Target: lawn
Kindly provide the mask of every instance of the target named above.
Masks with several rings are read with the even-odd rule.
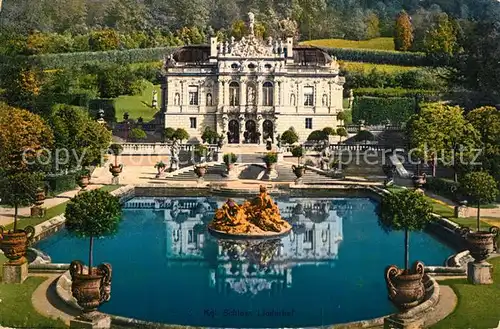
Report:
[[[374,70],[374,69],[381,72],[392,73],[404,72],[418,69],[417,67],[411,66],[404,66],[385,64],[377,64],[360,62],[340,61],[339,60],[339,64],[347,69],[347,71],[351,71],[368,73]]]
[[[369,40],[358,41],[341,39],[325,39],[305,41],[302,44],[312,45],[320,47],[333,48],[353,48],[364,49],[379,50],[394,51],[395,48],[393,38],[376,38]]]
[[[22,284],[0,284],[0,302],[2,306],[0,308],[0,323],[4,326],[20,328],[67,328],[62,321],[44,317],[35,310],[31,302],[32,295],[39,285],[45,281],[46,277],[30,277]],[[0,255],[0,265],[2,262],[3,255]]]
[[[488,261],[493,265],[494,271],[493,276],[495,284],[491,285],[474,285],[468,284],[466,279],[459,279],[447,280],[439,282],[442,285],[448,285],[454,290],[458,297],[458,303],[454,312],[442,321],[431,327],[434,329],[453,329],[472,328],[477,329],[496,328],[500,320],[500,261],[500,257],[496,257]]]
[[[151,107],[153,89],[158,92],[158,107],[161,103],[161,90],[159,85],[154,85],[147,81],[147,86],[142,93],[143,94],[132,96],[127,95],[118,97],[114,100],[114,104],[116,112],[115,116],[117,121],[120,122],[123,120],[123,113],[128,112],[130,118],[136,120],[140,117],[142,117],[146,123],[147,122],[153,119],[155,114],[157,110]]]

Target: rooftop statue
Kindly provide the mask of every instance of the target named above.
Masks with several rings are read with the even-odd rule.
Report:
[[[269,195],[265,186],[260,186],[260,195],[250,200],[245,201],[242,205],[238,205],[234,200],[230,199],[220,208],[216,212],[214,219],[209,223],[208,228],[217,233],[235,236],[250,236],[254,237],[259,236],[266,237],[276,235],[281,235],[289,232],[292,227],[288,222],[282,219],[277,205]]]

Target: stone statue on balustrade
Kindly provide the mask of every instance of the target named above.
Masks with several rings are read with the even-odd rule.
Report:
[[[178,140],[174,140],[174,141],[170,148],[171,157],[170,162],[170,166],[169,171],[172,172],[179,169],[179,165],[180,159],[179,161],[180,148],[180,144]]]

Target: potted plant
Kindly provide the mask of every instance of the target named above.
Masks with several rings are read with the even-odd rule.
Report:
[[[37,189],[42,185],[42,174],[29,172],[21,172],[19,173],[4,173],[0,178],[0,197],[3,203],[14,207],[14,219],[13,228],[7,231],[4,227],[0,227],[0,237],[1,241],[0,246],[5,255],[9,260],[9,264],[16,265],[21,265],[26,263],[26,249],[33,237],[35,232],[33,227],[28,226],[23,229],[18,229],[18,211],[19,207],[32,205],[36,200]]]
[[[77,176],[78,178],[77,183],[81,188],[82,190],[86,190],[87,187],[90,183],[90,171],[87,169],[82,169],[78,172]]]
[[[477,228],[476,232],[470,232],[465,236],[469,245],[470,252],[476,263],[484,262],[494,250],[494,240],[497,235],[498,229],[499,228],[493,227],[488,231],[481,231],[480,222],[480,210],[481,204],[488,203],[495,201],[499,191],[498,190],[496,182],[492,176],[485,172],[472,172],[467,174],[461,179],[460,186],[464,194],[472,199],[477,205],[477,218],[476,220]]]
[[[234,167],[234,162],[235,164],[237,160],[237,156],[233,153],[227,153],[223,155],[223,160],[227,168],[228,172],[230,172]]]
[[[194,166],[194,170],[198,178],[203,178],[205,175],[207,171],[206,156],[207,158],[208,149],[209,148],[204,145],[200,144],[195,147],[195,154],[200,160],[200,162]]]
[[[398,309],[405,311],[419,304],[423,299],[425,292],[424,286],[422,280],[424,273],[424,265],[417,261],[410,269],[409,262],[409,232],[421,230],[433,219],[432,214],[432,208],[425,198],[423,194],[413,190],[407,190],[397,193],[391,193],[384,195],[379,206],[379,224],[386,232],[403,230],[405,234],[405,240],[404,269],[400,269],[394,265],[388,266],[385,271],[385,276],[389,297]]]
[[[303,156],[304,154],[304,150],[302,146],[295,146],[291,151],[292,155],[297,158],[297,166],[293,165],[292,164],[292,169],[297,178],[302,178],[305,172],[305,166],[304,166],[300,164],[300,160]]]
[[[110,164],[109,169],[110,173],[114,176],[112,177],[118,177],[121,172],[122,172],[123,166],[122,164],[118,165],[117,161],[118,157],[122,152],[123,151],[123,147],[119,144],[112,144],[109,148],[110,152],[115,156],[115,160],[114,164]]]
[[[70,233],[78,237],[85,238],[89,238],[89,257],[87,270],[81,261],[73,261],[70,266],[70,272],[72,279],[72,293],[78,303],[83,309],[84,315],[96,310],[100,304],[109,300],[110,296],[111,272],[111,265],[107,264],[102,264],[96,267],[93,266],[93,246],[94,238],[98,238],[113,234],[117,231],[121,217],[121,206],[118,198],[105,191],[99,190],[94,190],[80,194],[72,199],[65,210],[66,228]]]
[[[166,164],[162,161],[160,161],[155,164],[154,168],[157,169],[157,173],[156,178],[160,178],[163,173],[164,172],[166,168]]]
[[[276,152],[269,152],[264,156],[263,160],[268,170],[274,170],[278,159],[278,156]]]

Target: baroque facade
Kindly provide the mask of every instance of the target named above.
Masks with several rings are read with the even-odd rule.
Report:
[[[312,131],[330,127],[336,128],[339,123],[336,116],[342,109],[344,78],[339,76],[339,66],[335,59],[324,51],[316,47],[294,45],[293,38],[288,38],[284,41],[270,38],[266,41],[257,38],[253,31],[253,16],[250,12],[249,35],[237,41],[233,38],[229,41],[220,42],[214,37],[210,38],[210,45],[185,46],[177,50],[165,60],[163,71],[164,79],[162,86],[162,110],[166,127],[184,128],[192,138],[199,138],[207,126],[225,137],[226,142],[234,144],[245,143],[261,143],[269,139],[274,141],[277,136],[292,126],[298,134],[301,140],[305,140]]]

